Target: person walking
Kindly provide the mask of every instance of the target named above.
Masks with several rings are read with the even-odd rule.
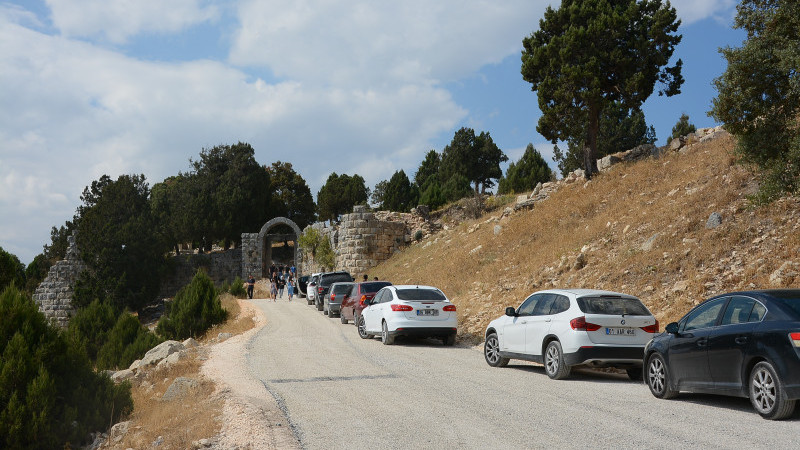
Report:
[[[287,283],[287,288],[289,301],[291,302],[294,292],[294,286],[295,280],[294,282],[294,278],[290,273]]]
[[[283,298],[284,290],[286,282],[285,278],[284,273],[280,273],[277,280],[278,296],[279,298]]]
[[[277,296],[277,277],[273,276],[271,280],[270,287],[270,293],[271,297],[275,303]]]
[[[251,273],[247,281],[247,294],[249,299],[252,299],[253,297],[254,290],[255,280],[252,274]]]

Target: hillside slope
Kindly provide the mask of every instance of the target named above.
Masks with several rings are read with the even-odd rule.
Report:
[[[600,288],[638,295],[664,325],[679,318],[694,305],[712,295],[728,291],[755,288],[800,287],[800,198],[786,198],[764,207],[753,206],[746,197],[757,189],[751,173],[733,162],[733,140],[730,136],[692,145],[685,153],[670,152],[659,158],[617,165],[588,182],[570,183],[530,210],[523,210],[507,215],[496,212],[433,235],[405,249],[369,272],[394,283],[430,284],[441,288],[458,307],[461,339],[479,341],[488,322],[503,313],[505,306],[516,306],[533,291],[550,288]],[[721,226],[709,229],[705,225],[713,211],[722,216]]]

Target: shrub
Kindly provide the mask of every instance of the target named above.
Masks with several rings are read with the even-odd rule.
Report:
[[[133,361],[141,358],[146,352],[160,343],[161,339],[141,325],[138,319],[130,313],[124,312],[118,318],[114,326],[108,334],[108,338],[98,352],[96,364],[99,369],[109,369],[128,368]]]
[[[68,339],[66,334],[49,325],[31,298],[15,287],[4,289],[0,297],[0,403],[0,448],[61,448],[82,443],[91,431],[102,430],[132,411],[133,405],[129,382],[117,386],[107,377],[95,373],[85,352],[78,342]]]
[[[198,271],[192,281],[178,292],[172,303],[167,305],[167,314],[160,319],[156,332],[167,339],[184,339],[190,337],[197,337],[215,324],[225,322],[228,313],[222,308],[217,292],[211,279],[202,271]]]
[[[424,236],[424,234],[422,230],[418,230],[414,233],[414,237],[415,241],[421,241]]]
[[[234,280],[229,289],[228,292],[232,295],[238,298],[244,298],[247,296],[245,287],[244,286],[244,282],[241,278],[237,276]]]
[[[73,340],[79,343],[84,347],[89,358],[93,361],[95,361],[100,350],[108,339],[108,335],[117,320],[117,314],[112,306],[95,298],[95,300],[84,308],[79,308],[75,315],[71,319],[69,323],[67,332]]]

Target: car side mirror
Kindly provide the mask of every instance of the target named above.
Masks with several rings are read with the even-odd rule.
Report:
[[[678,334],[679,329],[678,324],[677,322],[672,322],[667,325],[665,329],[666,332],[672,334]]]
[[[517,315],[515,308],[511,307],[507,307],[505,310],[505,315],[512,317],[516,317]]]

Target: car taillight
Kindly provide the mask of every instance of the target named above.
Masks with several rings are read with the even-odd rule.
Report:
[[[659,323],[656,319],[655,324],[644,327],[640,327],[642,330],[648,333],[658,333],[659,331]]]
[[[317,288],[319,294],[322,294],[324,290],[324,288],[320,286],[320,287]]]
[[[362,295],[361,300],[360,298],[360,303],[361,305],[365,305],[367,299],[366,295]]]
[[[798,348],[800,348],[800,332],[794,332],[789,334],[789,336],[792,341],[794,346]]]
[[[397,304],[393,304],[390,306],[392,311],[413,311],[413,307],[412,307],[408,305]]]
[[[574,330],[595,331],[601,328],[601,326],[593,323],[587,322],[584,316],[580,316],[571,320],[570,323],[571,328]]]
[[[453,312],[451,311],[456,311],[456,306],[451,304],[443,307],[443,311],[448,311]]]
[[[332,293],[330,295],[330,301],[334,301],[335,297],[335,295],[336,294]]]

